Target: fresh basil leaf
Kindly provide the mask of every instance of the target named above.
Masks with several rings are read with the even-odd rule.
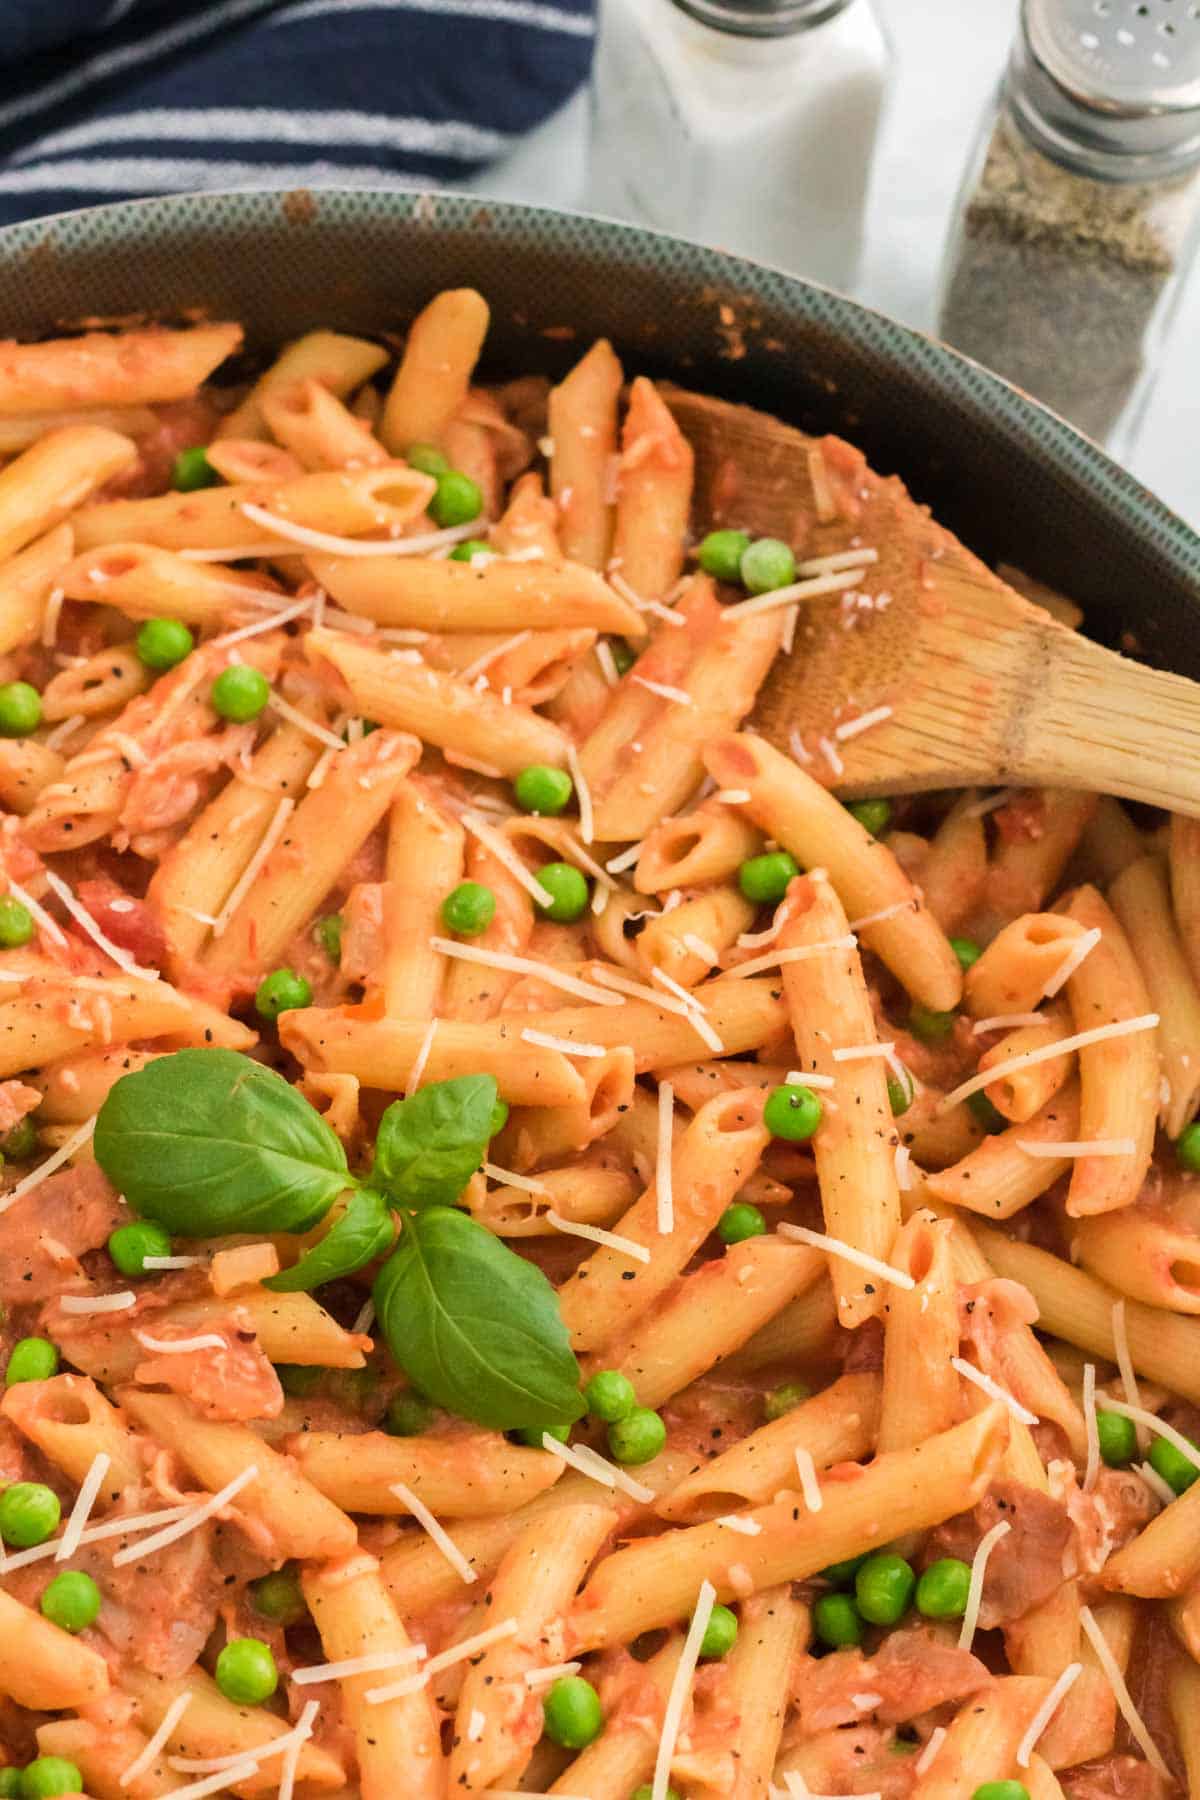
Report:
[[[488,1427],[501,1430],[571,1422],[584,1411],[579,1389],[580,1374],[552,1285],[535,1265],[518,1256],[464,1211],[433,1206],[405,1218],[399,1246],[375,1279],[374,1296],[378,1321],[396,1360],[421,1392],[446,1409]]]
[[[383,1189],[395,1206],[408,1208],[453,1204],[484,1157],[499,1091],[493,1076],[471,1075],[434,1083],[388,1106],[380,1121],[369,1184]]]
[[[181,1237],[218,1236],[234,1232],[305,1232],[317,1224],[344,1189],[354,1186],[339,1139],[288,1081],[243,1055],[221,1049],[187,1049],[157,1059],[114,1083],[99,1113],[94,1136],[95,1159],[135,1211]]]
[[[352,1193],[345,1211],[335,1222],[324,1238],[303,1255],[295,1265],[262,1282],[265,1287],[281,1292],[310,1291],[330,1281],[356,1272],[389,1249],[394,1238],[394,1219],[383,1196],[374,1190],[363,1188]]]

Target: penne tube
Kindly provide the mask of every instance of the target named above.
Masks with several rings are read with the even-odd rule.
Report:
[[[70,525],[62,522],[0,563],[0,656],[36,642],[41,634],[48,600],[55,587],[63,585],[64,574],[73,550],[74,535]]]
[[[467,1665],[457,1706],[446,1775],[451,1791],[472,1793],[520,1780],[544,1728],[543,1695],[527,1685],[525,1676],[556,1661],[564,1618],[595,1557],[620,1520],[618,1511],[593,1502],[562,1509],[554,1518],[554,1555],[547,1556],[544,1528],[538,1522],[527,1526],[507,1551],[489,1585],[483,1604],[491,1621],[515,1621],[516,1632],[488,1646]]]
[[[622,1694],[615,1711],[606,1714],[604,1732],[576,1757],[547,1790],[550,1796],[563,1795],[565,1800],[587,1795],[589,1800],[627,1800],[640,1785],[647,1785],[653,1773],[658,1741],[671,1688],[683,1646],[683,1637],[674,1632],[656,1653],[638,1667],[636,1684]]]
[[[1163,1127],[1169,1136],[1176,1139],[1195,1114],[1200,1101],[1200,995],[1174,921],[1166,870],[1160,858],[1150,855],[1128,865],[1109,888],[1109,902],[1126,935],[1138,964],[1152,1008],[1159,1014],[1157,1037],[1160,1068],[1167,1089],[1158,1109]]]
[[[386,400],[380,426],[382,441],[396,455],[402,455],[414,444],[441,443],[447,426],[464,401],[489,325],[489,309],[483,297],[470,287],[439,292],[414,320]]]
[[[522,1041],[522,1017],[477,1023],[439,1020],[434,1027],[422,1021],[380,1018],[373,1008],[345,1006],[334,1008],[307,1008],[288,1012],[280,1019],[280,1041],[309,1071],[355,1075],[364,1086],[402,1094],[411,1078],[419,1056],[429,1043],[420,1078],[427,1084],[469,1074],[493,1074],[502,1098],[511,1105],[556,1106],[579,1104],[584,1092],[582,1079],[563,1051]],[[529,1015],[532,1024],[556,1015]]]
[[[247,518],[241,508],[249,503],[296,527],[347,537],[373,536],[383,531],[394,535],[423,514],[433,491],[432,479],[404,464],[390,463],[375,468],[308,473],[281,480],[258,480],[144,499],[110,500],[82,509],[75,522],[77,547],[85,550],[133,541],[172,550],[232,550],[251,542],[277,543],[280,555],[295,555],[296,543]]]
[[[430,939],[442,930],[441,905],[463,876],[464,834],[462,826],[409,780],[396,786],[388,817],[388,843],[381,902],[382,956],[366,992],[369,1000],[377,992],[386,1015],[431,1019],[439,1008],[447,961],[431,946]]]
[[[1013,1070],[988,1085],[984,1091],[1000,1113],[1014,1123],[1028,1122],[1041,1112],[1071,1079],[1075,1069],[1075,1054],[1068,1052],[1061,1056]],[[1022,1027],[1010,1031],[980,1057],[979,1068],[983,1070],[1042,1049],[1071,1035],[1075,1029],[1065,1003],[1055,1001],[1047,1007],[1038,1025]]]
[[[892,1120],[884,1059],[870,1053],[876,1042],[875,1022],[858,950],[844,947],[849,937],[845,912],[830,881],[801,878],[788,887],[786,919],[777,940],[782,955],[804,951],[805,957],[783,964],[783,985],[796,1045],[799,1071],[816,1073],[832,1084],[813,1141],[826,1233],[877,1261],[886,1261],[900,1223],[901,1209],[896,1161],[897,1133]],[[850,1329],[882,1311],[884,1283],[847,1258],[834,1258],[830,1266],[842,1325]]]
[[[592,1361],[599,1366],[616,1368],[631,1381],[641,1406],[656,1408],[745,1344],[798,1294],[816,1285],[823,1273],[821,1254],[769,1235],[749,1238],[679,1279],[657,1308],[636,1320],[627,1336],[606,1345]]]
[[[1177,1744],[1183,1760],[1189,1796],[1200,1792],[1200,1669],[1190,1657],[1176,1653],[1170,1659],[1167,1678],[1167,1701]]]
[[[1025,913],[1037,912],[1057,886],[1068,861],[1095,811],[1098,796],[1083,792],[1043,788],[1016,794],[1015,804],[992,815],[999,829],[989,872],[987,890],[989,906],[1003,924]]]
[[[242,344],[242,326],[231,323],[213,323],[173,329],[154,326],[111,333],[98,332],[28,344],[9,341],[0,346],[0,415],[9,416],[77,407],[83,395],[93,406],[141,406],[187,398]]]
[[[210,1045],[230,1049],[246,1050],[258,1040],[252,1031],[216,1008],[173,989],[166,982],[120,978],[90,979],[84,988],[76,977],[39,982],[17,998],[0,1003],[0,1079],[118,1041],[166,1038],[178,1044]]]
[[[138,542],[117,543],[77,555],[62,571],[59,583],[68,599],[111,605],[134,620],[168,616],[199,628],[214,627],[224,622],[231,609],[252,608],[273,596],[274,588],[261,577],[211,563],[195,563],[173,551]]]
[[[239,439],[228,437],[213,442],[207,448],[206,455],[209,463],[225,483],[261,482],[284,483],[305,473],[304,465],[292,454],[276,445],[253,439]]]
[[[202,958],[207,975],[246,987],[253,987],[260,975],[278,963],[295,934],[309,921],[342,872],[386,814],[396,792],[419,755],[420,746],[410,736],[380,730],[336,755],[321,786],[307,790],[218,936],[216,930]]]
[[[1200,1577],[1200,1491],[1195,1484],[1168,1505],[1107,1560],[1102,1573],[1103,1585],[1111,1591],[1147,1598],[1170,1598],[1187,1592]]]
[[[745,1515],[762,1528],[754,1537],[733,1533],[714,1522],[627,1544],[601,1561],[576,1603],[568,1628],[569,1654],[627,1642],[641,1632],[670,1625],[690,1614],[703,1579],[711,1582],[724,1603],[787,1581],[799,1580],[904,1533],[926,1529],[976,1504],[986,1491],[1008,1438],[1008,1416],[998,1403],[921,1446],[875,1458],[855,1480],[831,1486],[837,1503],[812,1512],[795,1491]]]
[[[735,1377],[752,1376],[777,1364],[805,1369],[814,1364],[828,1366],[835,1358],[840,1329],[837,1320],[835,1297],[829,1280],[821,1277],[815,1284],[791,1301],[755,1332],[747,1342],[721,1362],[721,1373]]]
[[[532,470],[520,476],[511,486],[506,509],[490,531],[489,542],[498,554],[508,556],[523,552],[528,554],[538,550],[542,561],[557,562],[562,554],[557,532],[558,513],[554,502],[546,495],[541,475]]]
[[[525,706],[506,705],[489,691],[479,692],[464,680],[421,665],[408,664],[345,633],[315,628],[305,639],[305,652],[315,663],[332,665],[348,688],[357,711],[395,729],[412,732],[424,742],[469,759],[499,776],[511,776],[534,763],[565,767],[568,742],[555,724]]]
[[[971,1229],[994,1273],[1027,1286],[1039,1308],[1039,1328],[1110,1362],[1118,1360],[1112,1308],[1124,1297],[1094,1276],[1033,1245],[1012,1240],[993,1228],[973,1223]],[[1125,1325],[1132,1364],[1136,1372],[1200,1405],[1200,1324],[1133,1300],[1125,1300]]]
[[[440,1800],[445,1793],[444,1770],[436,1711],[429,1694],[423,1689],[372,1705],[366,1696],[388,1676],[369,1673],[343,1675],[338,1682],[344,1720],[353,1731],[361,1800],[389,1800],[396,1794],[399,1771],[403,1771],[403,1790],[407,1800]],[[411,1651],[411,1641],[388,1592],[374,1558],[353,1552],[342,1561],[303,1571],[303,1593],[327,1659],[334,1663],[390,1654],[400,1657]]]
[[[968,789],[959,799],[940,825],[921,861],[919,878],[924,904],[943,931],[949,935],[962,927],[981,900],[986,887],[988,857],[984,822],[975,809],[979,797],[977,792]]]
[[[1171,894],[1178,931],[1194,979],[1200,981],[1200,822],[1177,814],[1172,816],[1169,829],[1168,852]]]
[[[907,1449],[950,1428],[959,1415],[959,1382],[951,1360],[958,1355],[960,1335],[958,1291],[947,1225],[922,1210],[917,1212],[901,1227],[891,1251],[891,1264],[913,1277],[914,1287],[890,1289],[884,1313],[884,1358],[876,1453]]]
[[[0,1694],[19,1705],[43,1713],[83,1706],[101,1698],[109,1688],[108,1666],[101,1655],[0,1588]]]
[[[138,405],[104,407],[75,405],[36,413],[18,413],[0,416],[0,455],[12,456],[27,448],[50,431],[75,425],[100,426],[136,440],[151,434],[159,423],[159,415],[149,407]]]
[[[137,1071],[153,1059],[155,1052],[131,1050],[128,1045],[116,1045],[67,1058],[31,1073],[24,1079],[41,1091],[42,1100],[37,1113],[45,1124],[80,1124],[96,1115],[115,1082],[126,1074]]]
[[[188,1778],[168,1767],[165,1746],[137,1775],[123,1781],[124,1772],[143,1754],[150,1739],[127,1716],[131,1710],[127,1699],[110,1694],[102,1700],[87,1703],[88,1718],[62,1718],[37,1727],[38,1755],[65,1758],[79,1769],[89,1794],[100,1800],[152,1800],[184,1786]]]
[[[872,835],[826,790],[789,759],[758,738],[745,734],[714,741],[705,752],[705,765],[719,786],[751,790],[743,811],[764,832],[789,850],[802,867],[823,866],[851,922],[882,912],[888,915],[860,928],[862,943],[882,959],[916,1001],[940,1011],[957,1006],[962,990],[962,971],[946,936],[921,902],[916,890],[886,846]]]
[[[1029,1144],[1047,1145],[1079,1139],[1079,1091],[1074,1085],[1048,1102],[1032,1119],[989,1136],[952,1167],[925,1176],[925,1189],[936,1199],[992,1219],[1006,1219],[1023,1210],[1074,1168],[1074,1157],[1030,1154],[1021,1146]]]
[[[628,1045],[606,1051],[602,1056],[580,1060],[579,1071],[584,1093],[578,1103],[569,1107],[516,1109],[492,1146],[492,1160],[521,1174],[584,1149],[591,1143],[606,1136],[633,1101],[635,1067],[633,1051]],[[591,1169],[582,1180],[594,1179],[603,1172]],[[614,1216],[605,1212],[603,1218],[597,1213],[595,1223]],[[569,1170],[545,1172],[567,1176]],[[556,1198],[555,1209],[563,1211]]]
[[[564,555],[598,570],[608,562],[613,523],[612,479],[617,449],[617,408],[624,373],[609,341],[599,339],[559,384],[551,389],[548,401],[548,431],[552,448],[549,460],[551,494],[559,513],[559,536]]]
[[[266,399],[311,378],[340,399],[371,379],[388,361],[388,351],[371,341],[323,330],[310,332],[288,344],[256,383],[242,402],[217,425],[216,438],[267,438],[268,432],[263,404]]]
[[[1145,855],[1147,846],[1142,834],[1134,824],[1124,806],[1112,796],[1101,796],[1081,838],[1079,852],[1084,863],[1089,869],[1089,878],[1104,888],[1113,881],[1132,863],[1138,861]]]
[[[944,1108],[944,1094],[936,1088],[924,1084],[908,1071],[912,1092],[910,1104],[897,1118],[896,1128],[901,1141],[910,1151],[912,1157],[923,1170],[945,1169],[960,1160],[984,1140],[984,1132],[966,1103]]]
[[[866,1372],[843,1375],[831,1385],[770,1422],[755,1429],[730,1448],[693,1469],[657,1503],[657,1515],[673,1523],[689,1524],[770,1502],[780,1489],[795,1487],[797,1476],[796,1449],[806,1449],[818,1471],[869,1456],[875,1447],[880,1417],[881,1380],[877,1374]]]
[[[551,1211],[565,1222],[608,1227],[621,1217],[637,1196],[639,1185],[633,1176],[618,1168],[600,1168],[580,1163],[566,1167],[541,1170],[536,1179],[537,1193],[500,1185],[476,1196],[468,1189],[465,1201],[472,1214],[500,1237],[547,1237],[564,1228],[548,1218]]]
[[[1120,1292],[1150,1305],[1177,1313],[1200,1314],[1200,1237],[1185,1225],[1175,1224],[1168,1218],[1137,1206],[1075,1222],[1071,1234],[1073,1259]]]
[[[688,1018],[631,997],[621,1008],[577,1007],[513,1018],[514,1026],[526,1024],[547,1035],[614,1048],[626,1043],[633,1046],[637,1073],[657,1072],[675,1063],[693,1060],[710,1047]],[[733,980],[728,978],[706,984],[698,991],[708,1025],[721,1041],[724,1055],[742,1055],[772,1041],[787,1024],[779,982],[762,979]]]
[[[297,1467],[314,1488],[345,1509],[374,1515],[404,1516],[409,1509],[391,1490],[397,1482],[406,1485],[437,1516],[474,1518],[507,1512],[528,1503],[559,1479],[563,1464],[542,1450],[511,1445],[502,1434],[476,1431],[443,1437],[396,1438],[379,1431],[356,1434],[311,1430],[290,1438],[287,1448]]]
[[[733,880],[742,862],[758,853],[762,845],[762,834],[741,815],[741,809],[710,799],[686,813],[660,821],[645,836],[633,876],[637,892],[650,895],[675,888],[686,888]]]
[[[964,1007],[977,1019],[1030,1012],[1040,1004],[1050,983],[1073,961],[1072,954],[1086,930],[1076,919],[1056,913],[1027,913],[1003,928],[964,976]]]
[[[1157,1034],[1148,1031],[1087,1045],[1077,1052],[1080,1084],[1080,1139],[1128,1141],[1133,1147],[1127,1154],[1076,1157],[1065,1206],[1072,1218],[1119,1209],[1134,1202],[1151,1163],[1157,1115],[1159,1079]],[[1066,913],[1085,929],[1101,931],[1101,938],[1067,983],[1067,994],[1076,1032],[1151,1013],[1151,1001],[1129,941],[1115,916],[1094,888],[1083,887],[1075,891]]]
[[[340,397],[312,375],[285,386],[278,386],[263,393],[259,402],[263,421],[278,444],[291,452],[303,468],[311,470],[376,466],[388,460],[387,453],[367,422],[353,414]]]
[[[999,1782],[1023,1774],[1016,1761],[1017,1752],[1032,1721],[1050,1691],[1051,1681],[1044,1677],[1012,1675],[997,1679],[991,1688],[972,1697],[959,1708],[937,1752],[912,1789],[914,1800],[960,1800],[974,1792],[980,1770]]]
[[[649,1262],[637,1261],[626,1251],[601,1245],[559,1287],[560,1313],[577,1351],[604,1347],[661,1299],[715,1226],[727,1206],[757,1164],[771,1137],[762,1120],[763,1096],[751,1089],[715,1097],[698,1111],[671,1152],[671,1228],[664,1233],[661,1194],[654,1180],[618,1223],[618,1235],[651,1251]]]
[[[737,1722],[738,1753],[731,1800],[758,1800],[769,1792],[793,1689],[796,1663],[807,1647],[810,1635],[810,1608],[785,1585],[751,1596],[740,1608],[738,1637],[726,1661],[728,1703]]]
[[[43,721],[52,725],[74,717],[89,719],[124,706],[151,685],[151,675],[141,662],[133,646],[117,645],[100,651],[73,666],[62,669],[48,681],[42,691]]]
[[[359,1369],[364,1366],[363,1339],[344,1329],[309,1293],[275,1293],[262,1288],[250,1288],[238,1294],[236,1306],[240,1322],[254,1333],[263,1352],[271,1362],[335,1369]],[[69,1342],[71,1362],[96,1380],[108,1383],[131,1381],[145,1355],[119,1314],[108,1317],[56,1318],[56,1331],[65,1348]],[[155,1315],[157,1323],[189,1328],[201,1335],[215,1320],[228,1317],[229,1306],[210,1295],[198,1299],[176,1302]]]
[[[34,540],[58,526],[98,488],[137,460],[137,449],[131,440],[99,426],[72,426],[47,434],[0,471],[0,566]],[[3,363],[0,357],[0,406],[3,402]]]
[[[144,1473],[143,1440],[139,1440],[122,1417],[90,1378],[67,1374],[40,1381],[23,1381],[8,1387],[0,1404],[0,1413],[76,1486],[82,1484],[99,1452],[108,1455],[109,1465],[94,1504],[102,1511],[117,1503],[125,1491],[138,1485]]]
[[[328,1558],[348,1554],[358,1546],[354,1522],[306,1479],[290,1458],[279,1454],[247,1427],[215,1422],[200,1416],[187,1402],[175,1396],[127,1388],[118,1396],[124,1409],[156,1438],[174,1452],[200,1483],[215,1494],[251,1466],[258,1472],[237,1494],[236,1513],[250,1520],[260,1541],[265,1537],[279,1558]]]
[[[662,599],[682,573],[691,504],[694,460],[692,449],[653,383],[641,375],[632,382],[622,434],[611,567],[638,596]]]
[[[577,562],[512,562],[498,557],[478,564],[413,557],[359,559],[310,552],[306,559],[313,577],[345,611],[390,628],[416,628],[431,631],[512,633],[586,626],[639,639],[647,634],[643,617],[591,569]]]
[[[6,810],[24,817],[34,809],[43,791],[61,779],[65,765],[62,755],[31,738],[0,741],[0,805]]]
[[[157,1675],[131,1663],[122,1670],[122,1686],[136,1703],[140,1725],[145,1732],[159,1731],[173,1702],[188,1694],[188,1705],[169,1734],[165,1745],[172,1755],[196,1759],[230,1757],[240,1752],[250,1759],[287,1733],[287,1721],[262,1706],[242,1705],[226,1698],[212,1677],[198,1666],[179,1676]],[[310,1739],[302,1745],[297,1768],[298,1780],[323,1789],[338,1789],[345,1783],[346,1771],[339,1758]],[[236,1785],[240,1794],[253,1795],[274,1790],[279,1782],[279,1765],[268,1759],[259,1771]]]
[[[718,966],[724,956],[753,922],[756,910],[734,886],[720,886],[647,921],[636,941],[637,962],[649,978],[656,968],[682,986],[692,989]]]

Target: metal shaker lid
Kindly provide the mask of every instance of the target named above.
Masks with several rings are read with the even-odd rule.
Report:
[[[672,0],[678,9],[714,29],[742,36],[777,37],[809,29],[822,23],[844,10],[851,0]]]
[[[1023,0],[1021,26],[1006,80],[1006,94],[1025,131],[1049,156],[1089,174],[1117,180],[1153,179],[1200,161],[1200,0]]]

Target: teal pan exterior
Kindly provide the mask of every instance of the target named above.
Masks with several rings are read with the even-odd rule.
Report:
[[[1157,664],[1200,678],[1200,538],[1133,478],[1056,416],[967,358],[843,297],[775,270],[663,235],[580,215],[442,193],[359,189],[188,195],[101,207],[0,230],[0,332],[17,337],[43,336],[81,321],[145,315],[171,320],[199,312],[243,320],[253,357],[315,325],[380,334],[400,331],[432,293],[443,286],[471,284],[487,294],[493,313],[487,373],[500,377],[533,371],[557,376],[595,335],[609,335],[630,368],[764,408],[805,429],[836,431],[860,444],[880,471],[894,472],[982,557],[1017,563],[1084,605],[1088,632]]]

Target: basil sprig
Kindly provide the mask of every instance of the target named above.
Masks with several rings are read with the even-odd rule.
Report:
[[[340,1141],[298,1091],[274,1072],[233,1051],[197,1049],[166,1055],[116,1082],[100,1111],[95,1132],[95,1158],[135,1211],[182,1237],[201,1238],[254,1231],[300,1233],[312,1230],[349,1189],[345,1209],[322,1240],[267,1285],[279,1291],[306,1291],[362,1268],[389,1250],[400,1214],[400,1238],[375,1280],[378,1319],[396,1361],[420,1390],[446,1409],[495,1429],[566,1423],[580,1416],[579,1373],[553,1288],[540,1271],[453,1204],[484,1158],[497,1108],[497,1083],[488,1075],[440,1082],[388,1107],[379,1125],[373,1166],[364,1182],[350,1172]]]

